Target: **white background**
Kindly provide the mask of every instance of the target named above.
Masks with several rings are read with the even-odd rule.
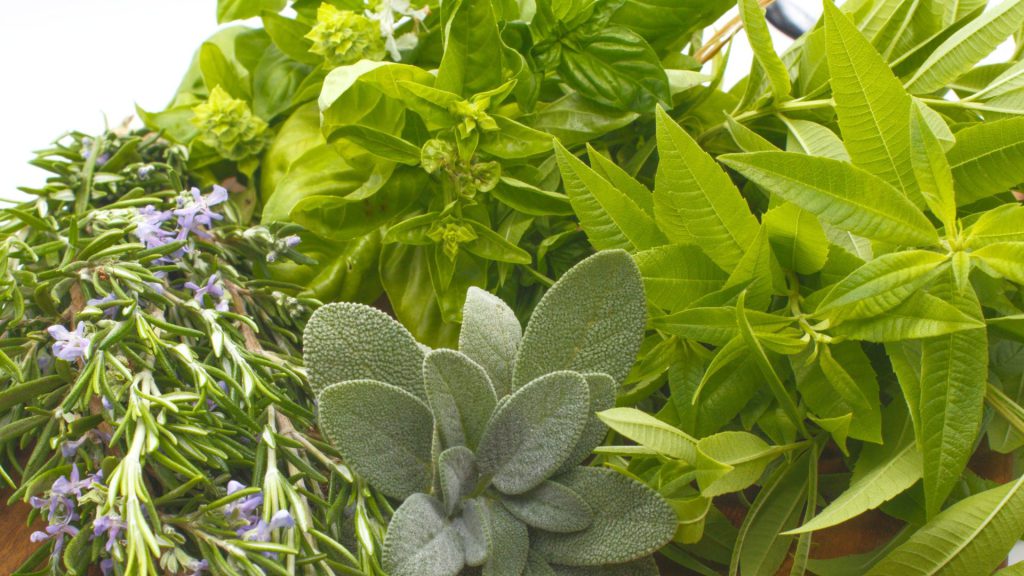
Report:
[[[98,132],[107,124],[115,126],[134,113],[135,103],[150,111],[161,110],[170,99],[197,48],[203,40],[217,30],[214,0],[30,0],[7,5],[0,25],[0,198],[18,198],[17,186],[38,187],[44,182],[45,172],[28,165],[32,150],[43,148],[67,130]],[[746,75],[752,56],[741,33],[734,44],[726,79],[727,86]],[[773,30],[777,49],[784,49],[789,40]],[[1024,547],[1019,546],[1012,558],[1016,561],[1024,560]]]

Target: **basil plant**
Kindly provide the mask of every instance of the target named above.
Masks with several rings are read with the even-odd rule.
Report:
[[[608,432],[594,413],[613,407],[618,387],[630,369],[641,342],[645,324],[645,300],[639,271],[626,251],[596,253],[570,270],[545,294],[524,331],[510,308],[497,297],[476,288],[469,291],[457,350],[429,349],[417,343],[409,332],[383,312],[361,304],[341,303],[324,306],[312,316],[304,334],[305,358],[318,399],[321,429],[352,469],[385,495],[403,502],[393,515],[384,541],[383,568],[392,576],[441,576],[481,572],[486,575],[597,574],[658,574],[651,554],[671,539],[677,528],[677,515],[656,491],[614,470],[580,465]]]

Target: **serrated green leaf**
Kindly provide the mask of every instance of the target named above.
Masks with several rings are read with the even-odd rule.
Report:
[[[555,151],[566,191],[583,228],[591,244],[598,249],[624,249],[630,252],[647,249],[667,243],[665,236],[658,230],[653,218],[628,196],[574,156],[560,144],[556,143]]]
[[[867,172],[844,162],[826,158],[786,152],[759,152],[746,154],[732,154],[720,156],[719,160],[770,192],[815,214],[822,220],[842,229],[867,238],[912,246],[930,246],[938,243],[937,233],[926,217],[894,188]]]
[[[944,224],[947,234],[953,234],[956,229],[956,203],[953,176],[947,159],[941,144],[927,122],[921,111],[922,105],[914,103],[911,113],[911,155],[913,170],[923,197],[929,209]]]
[[[649,555],[669,541],[675,532],[677,521],[676,513],[658,494],[646,486],[609,469],[580,467],[555,479],[578,495],[591,506],[594,516],[593,522],[586,530],[570,533],[555,533],[538,531],[531,535],[531,548],[553,564],[572,566],[596,566],[629,562]]]
[[[929,576],[941,574],[956,575],[987,574],[1005,560],[1010,550],[1024,531],[1024,477],[1015,481],[963,499],[935,517],[869,571],[866,576]]]
[[[479,477],[473,452],[465,446],[454,446],[440,453],[438,460],[438,473],[446,516],[451,516],[463,499],[472,493],[475,488]]]
[[[963,330],[968,330],[984,326],[980,321],[965,314],[952,305],[930,294],[920,292],[879,317],[847,321],[830,329],[833,335],[851,339],[875,342],[892,342],[941,336]]]
[[[581,531],[589,527],[593,520],[593,514],[589,505],[577,494],[563,485],[552,481],[545,481],[534,489],[519,495],[502,497],[501,502],[510,513],[528,526],[550,532],[561,533]]]
[[[781,266],[786,269],[802,274],[812,274],[818,272],[826,264],[829,248],[829,242],[817,217],[793,204],[786,203],[765,213],[761,218],[766,228],[769,242]]]
[[[304,361],[309,371],[310,385],[317,391],[337,382],[360,379],[373,379],[405,388],[419,398],[426,399],[422,381],[423,352],[411,334],[400,324],[383,312],[365,305],[349,303],[334,303],[319,308],[308,321],[303,336]]]
[[[1005,119],[982,122],[959,131],[956,136],[956,144],[948,151],[947,155],[954,179],[958,205],[963,206],[971,204],[979,200],[1005,191],[1021,182],[1020,166],[1024,163],[1024,117],[1013,117]]]
[[[452,350],[438,349],[426,354],[423,365],[423,380],[429,405],[436,421],[443,447],[465,446],[472,450],[477,446],[497,401],[493,387],[484,369],[463,354]]]
[[[866,445],[856,463],[849,488],[832,501],[810,521],[786,534],[792,534],[819,530],[842,523],[869,510],[873,509],[907,490],[921,478],[923,473],[921,454],[917,449],[913,423],[897,399],[893,407],[886,411],[884,440],[882,445]]]
[[[696,458],[696,439],[682,431],[640,410],[627,407],[618,407],[598,413],[598,418],[614,431],[642,446],[652,449],[664,455],[692,464]]]
[[[648,303],[671,313],[691,306],[694,301],[723,287],[728,276],[696,246],[676,244],[671,244],[636,253],[634,257],[642,275]]]
[[[736,319],[735,307],[729,306],[705,307],[692,308],[673,314],[652,319],[653,327],[681,337],[719,346],[723,346],[740,335]],[[793,323],[793,318],[751,310],[747,312],[747,319],[760,338],[765,338],[774,333],[779,332]]]
[[[849,162],[850,156],[840,138],[830,129],[816,122],[780,116],[788,129],[787,150]]]
[[[800,522],[800,505],[806,500],[808,455],[804,454],[774,471],[759,492],[743,521],[732,550],[729,575],[745,574],[769,575],[774,574],[785,559],[794,537],[782,534],[786,530]]]
[[[641,276],[637,266],[625,251],[602,251],[581,262],[564,274],[548,291],[537,305],[527,326],[517,355],[513,376],[513,388],[517,388],[542,375],[561,370],[609,374],[617,383],[621,383],[631,368],[642,339],[646,313]]]
[[[742,152],[747,152],[774,151],[779,149],[776,146],[759,134],[737,121],[731,116],[726,116],[726,125],[729,132],[735,142]]]
[[[394,498],[403,499],[414,493],[427,491],[431,485],[433,421],[428,408],[422,401],[403,389],[374,380],[354,380],[334,384],[323,389],[318,397],[320,427],[326,437],[342,455],[349,466],[383,493]],[[351,430],[362,430],[357,436]]]
[[[660,228],[671,241],[680,242],[692,237],[701,239],[701,248],[723,270],[732,271],[757,235],[759,226],[744,200],[727,175],[697,143],[666,113],[660,108],[656,111],[659,159],[654,194],[655,218]]]
[[[497,397],[501,398],[511,393],[513,364],[522,335],[522,328],[513,311],[499,298],[476,287],[471,287],[467,293],[466,300],[463,310],[463,320],[459,338],[459,350],[486,370]]]
[[[1000,242],[989,244],[972,252],[970,256],[979,260],[1002,277],[1018,284],[1024,284],[1024,243],[1018,242]]]
[[[775,49],[765,17],[765,11],[757,0],[739,0],[739,11],[754,57],[764,71],[769,81],[775,102],[781,102],[789,98],[791,93],[791,84],[787,68]]]
[[[947,260],[948,255],[922,250],[889,253],[866,263],[838,283],[819,304],[815,312],[816,316],[840,319],[876,318],[898,305],[927,284],[938,274],[939,267]]]
[[[653,205],[653,195],[649,189],[607,157],[596,150],[588,143],[587,148],[588,159],[590,160],[591,169],[628,197],[647,214],[653,217],[654,212]]]
[[[1024,242],[1024,207],[1017,204],[1006,204],[984,212],[979,217],[965,232],[966,239],[965,244],[968,248],[978,248],[992,244],[1004,242]]]
[[[979,328],[972,330],[959,331],[922,341],[921,374],[921,398],[920,407],[924,473],[924,487],[928,516],[938,512],[959,479],[975,446],[975,440],[981,427],[985,389],[988,373],[988,342],[985,328]],[[967,316],[982,324],[983,318],[980,304],[971,286],[959,287],[950,272],[932,291],[933,295],[949,303]]]
[[[919,197],[913,175],[910,157],[909,124],[910,98],[885,61],[843,13],[830,2],[825,2],[824,17],[830,79],[839,125],[845,145],[854,164],[881,179],[916,202]]]
[[[709,498],[743,490],[758,481],[769,463],[781,454],[780,448],[770,446],[757,436],[743,431],[725,431],[699,439],[696,448],[696,479],[702,495]]]
[[[562,371],[542,376],[516,391],[494,411],[477,449],[478,464],[481,474],[490,478],[494,487],[505,494],[521,494],[539,485],[561,466],[581,436],[589,415],[589,392],[585,379],[577,373]]]
[[[427,494],[412,494],[396,511],[388,527],[384,542],[383,555],[383,567],[391,576],[457,576],[464,566],[464,554],[460,538],[454,527],[446,520],[441,503]]]
[[[1024,21],[1024,0],[1005,0],[956,32],[935,49],[906,83],[907,90],[915,94],[927,94],[939,90],[969,70],[991,52],[1008,37],[1019,29]]]

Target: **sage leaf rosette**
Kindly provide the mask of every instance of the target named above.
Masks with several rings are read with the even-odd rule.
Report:
[[[594,413],[613,407],[618,387],[630,369],[643,337],[646,309],[640,272],[624,250],[597,253],[570,270],[543,296],[524,332],[511,309],[498,298],[475,288],[468,293],[458,350],[431,350],[417,343],[406,329],[379,310],[360,304],[343,303],[324,306],[313,315],[304,334],[305,358],[318,398],[320,427],[355,472],[390,497],[400,501],[384,539],[383,568],[392,576],[452,576],[480,569],[486,575],[575,574],[584,566],[593,574],[658,574],[651,555],[671,539],[677,528],[677,514],[654,490],[614,470],[580,465],[601,442],[607,430]]]

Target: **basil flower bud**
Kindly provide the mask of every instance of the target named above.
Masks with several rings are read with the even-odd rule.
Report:
[[[264,134],[268,126],[264,120],[253,114],[248,104],[244,100],[232,98],[224,89],[217,85],[211,92],[208,99],[193,108],[194,116],[193,123],[199,127],[201,140],[212,148],[225,159],[238,161],[259,153],[265,144]]]
[[[322,56],[331,68],[351,64],[362,59],[382,60],[386,52],[379,24],[361,15],[349,10],[341,10],[330,4],[322,3],[317,11],[317,22],[305,37],[313,42],[310,52]]]

